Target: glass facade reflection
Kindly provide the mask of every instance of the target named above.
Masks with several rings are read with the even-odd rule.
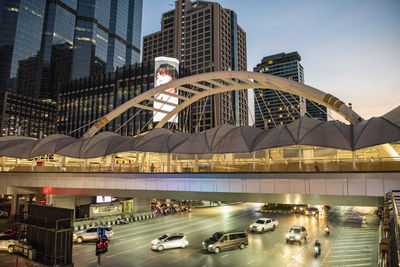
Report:
[[[141,29],[141,21],[143,0],[0,0],[0,92],[12,92],[14,97],[25,96],[56,106],[59,83],[72,79],[100,75],[124,65],[139,62]],[[1,119],[0,124],[1,130],[0,136],[6,133],[12,133],[11,129],[5,130],[5,123]],[[0,102],[0,112],[5,115],[7,106]]]
[[[57,132],[75,137],[81,137],[92,125],[91,123],[100,118],[119,106],[140,94],[154,88],[154,61],[145,63],[128,65],[118,69],[114,72],[93,77],[74,80],[63,84],[60,88],[58,111]],[[104,126],[100,131],[113,131],[125,136],[130,136],[153,129],[153,111],[132,107]],[[190,115],[190,107],[179,113],[179,125],[174,125],[179,131],[188,132],[191,121]],[[191,75],[182,65],[179,72],[181,77]],[[172,129],[172,124],[167,126]],[[181,94],[186,94],[182,90]]]
[[[88,0],[78,2],[75,38],[75,49],[73,58],[72,75],[72,79],[101,75],[106,72],[113,72],[119,67],[139,62],[140,54],[141,21],[143,0]],[[89,61],[91,64],[84,64]]]

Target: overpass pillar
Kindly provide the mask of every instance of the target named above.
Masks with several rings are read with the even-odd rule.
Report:
[[[71,209],[74,210],[74,217],[75,219],[76,200],[76,196],[62,195],[46,194],[46,201],[47,205],[54,207]]]
[[[9,221],[15,221],[17,216],[19,215],[19,195],[15,194],[13,194],[13,196],[11,204],[11,208],[10,212]]]
[[[134,203],[133,212],[140,212],[151,211],[151,198],[134,198]]]

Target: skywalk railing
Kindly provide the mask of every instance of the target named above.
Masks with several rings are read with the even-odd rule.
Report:
[[[363,159],[354,161],[351,159],[342,158],[339,160],[335,159],[313,160],[304,159],[303,161],[293,160],[250,160],[216,161],[209,160],[205,161],[179,160],[167,162],[151,161],[136,163],[100,162],[87,160],[79,162],[70,161],[66,163],[51,161],[20,161],[16,160],[12,161],[3,161],[0,166],[0,172],[118,172],[161,173],[195,173],[218,172],[321,172],[365,172],[374,171],[381,172],[400,171],[400,160],[395,158],[385,158]]]

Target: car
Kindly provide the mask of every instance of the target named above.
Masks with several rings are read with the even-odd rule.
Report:
[[[14,237],[15,236],[9,235],[1,235],[0,238],[0,250],[6,250],[10,253],[14,252],[13,251],[13,247],[16,241]]]
[[[309,207],[311,208],[308,208],[305,214],[308,216],[317,216],[319,215],[319,211],[318,208],[314,207]]]
[[[76,232],[73,235],[73,240],[79,243],[82,243],[83,241],[96,240],[98,239],[97,228],[98,227],[90,227],[88,229]],[[111,227],[109,226],[103,228],[105,228],[105,234],[107,237],[109,239],[113,237],[113,232]]]
[[[294,205],[293,208],[293,212],[296,213],[305,214],[306,211],[308,206],[306,205]]]
[[[278,221],[268,218],[259,218],[257,221],[250,225],[250,231],[253,232],[258,232],[262,233],[265,231],[270,230],[274,231],[275,229],[278,225],[279,224]]]
[[[286,235],[286,243],[299,242],[300,246],[303,243],[305,243],[307,239],[307,231],[305,227],[303,226],[292,226]]]
[[[217,232],[213,234],[210,238],[206,239],[202,244],[204,250],[218,254],[221,250],[233,249],[237,248],[244,249],[248,244],[248,236],[246,231],[238,230],[233,230],[231,231],[221,232]]]
[[[155,239],[151,241],[151,249],[154,250],[161,251],[165,249],[176,248],[183,248],[187,247],[189,243],[187,238],[184,234],[180,233],[175,233],[171,234],[165,234],[160,237]]]

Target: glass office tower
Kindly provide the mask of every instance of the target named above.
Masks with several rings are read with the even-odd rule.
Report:
[[[139,62],[140,52],[141,21],[143,0],[82,0],[78,2],[75,38],[75,45],[72,68],[72,73],[71,78],[74,79],[92,76],[100,75],[106,72],[115,71],[117,67]]]
[[[0,103],[0,136],[16,134],[18,128],[27,124],[17,121],[3,121],[17,118],[13,115],[18,108],[5,103],[11,99],[16,99],[20,96],[25,98],[15,103],[26,103],[26,97],[32,98],[31,102],[40,101],[56,105],[59,84],[68,80],[103,74],[108,71],[113,71],[118,67],[138,62],[140,53],[142,0],[11,0],[0,0],[0,89],[1,99],[9,99]],[[30,132],[30,136],[46,135],[53,132],[44,133],[45,129],[56,129],[47,125],[45,121],[41,134],[22,129],[21,133]],[[40,105],[32,105],[33,111],[24,114],[41,114]],[[14,110],[6,110],[12,106]],[[6,96],[6,92],[13,93]]]
[[[255,122],[255,126],[262,129],[271,128],[280,124],[287,124],[303,116],[325,120],[327,120],[326,107],[311,102],[307,99],[284,92],[266,89],[258,89],[254,89]],[[304,69],[300,62],[301,58],[298,52],[292,52],[290,53],[281,53],[264,57],[261,62],[252,70],[254,71],[277,76],[301,83],[304,83]]]

